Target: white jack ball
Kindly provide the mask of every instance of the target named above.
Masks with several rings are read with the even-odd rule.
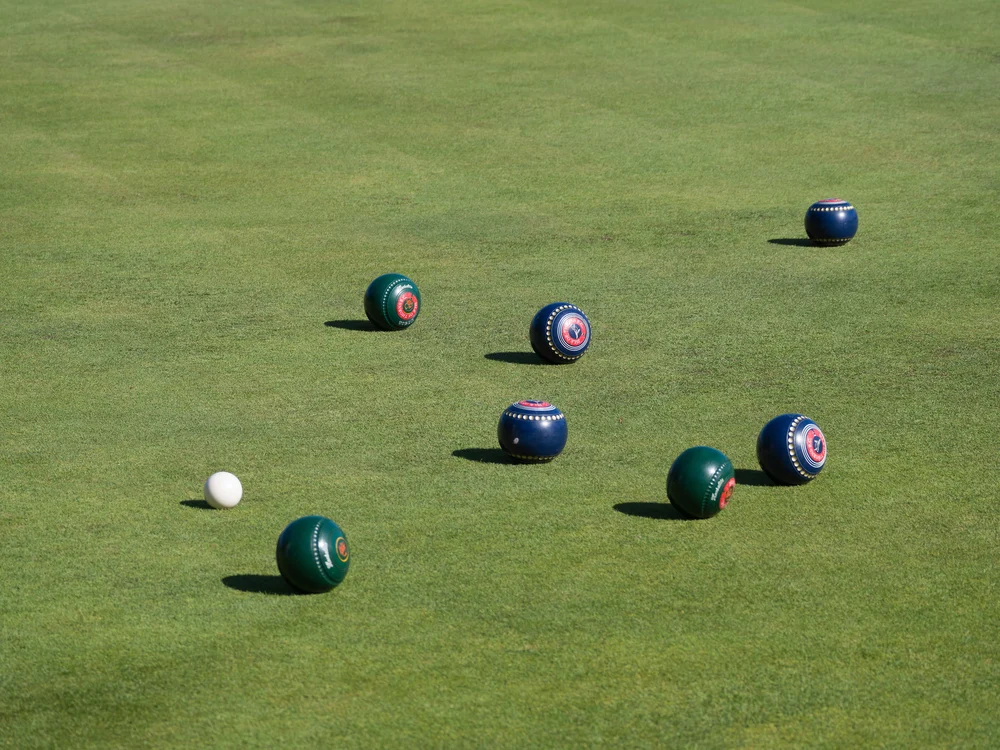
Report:
[[[206,481],[204,487],[204,496],[207,503],[214,508],[221,509],[228,509],[237,505],[241,499],[243,490],[240,480],[231,473],[222,471],[212,474]]]

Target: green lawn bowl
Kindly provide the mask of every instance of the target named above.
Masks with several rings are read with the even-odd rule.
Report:
[[[290,586],[307,593],[322,593],[332,590],[344,580],[349,569],[350,555],[346,537],[340,527],[330,519],[320,516],[306,516],[293,521],[282,532],[277,542],[276,556],[279,572]]]

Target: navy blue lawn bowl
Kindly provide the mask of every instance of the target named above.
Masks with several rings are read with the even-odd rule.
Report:
[[[498,424],[497,433],[500,446],[507,455],[519,461],[535,463],[550,461],[561,453],[567,441],[568,431],[565,417],[559,409],[547,402],[541,401],[525,400],[510,405],[502,413]]]
[[[545,306],[536,313],[529,327],[529,339],[534,352],[549,362],[557,364],[565,364],[574,362],[586,352],[590,344],[591,328],[589,320],[580,308],[566,302],[556,302]]]
[[[836,198],[831,198],[818,201],[810,206],[805,217],[805,225],[806,233],[813,242],[822,246],[834,246],[846,244],[855,236],[858,228],[858,215],[854,206],[847,201]]]
[[[827,443],[823,432],[813,420],[801,414],[789,413],[772,418],[762,429],[757,440],[757,457],[762,470],[776,483],[786,485],[804,484],[815,478],[824,467],[827,457]]]

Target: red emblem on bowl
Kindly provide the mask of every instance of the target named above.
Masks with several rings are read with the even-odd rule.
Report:
[[[588,333],[587,324],[583,319],[575,315],[565,317],[561,323],[561,334],[564,341],[569,347],[578,347],[586,341]]]
[[[731,477],[723,489],[719,501],[719,508],[721,509],[726,507],[733,493],[736,483],[736,479]]]
[[[343,537],[339,537],[336,541],[335,548],[338,558],[343,562],[347,561],[349,554],[346,541]]]
[[[411,320],[417,315],[419,304],[417,297],[411,292],[408,291],[401,294],[397,300],[396,305],[396,312],[400,320],[406,321]]]
[[[825,461],[827,449],[824,436],[817,426],[813,425],[806,430],[804,441],[806,452],[811,462],[815,465],[822,465]]]

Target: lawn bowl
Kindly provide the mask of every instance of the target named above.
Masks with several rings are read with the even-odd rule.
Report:
[[[306,516],[291,522],[281,533],[277,543],[276,558],[279,571],[287,583],[294,588],[306,593],[321,593],[329,591],[341,583],[347,575],[350,562],[350,553],[346,538],[342,530],[333,520],[320,516]]]
[[[668,472],[666,488],[669,502],[684,515],[694,518],[703,519],[716,515],[729,503],[736,484],[734,467],[728,457],[719,450],[706,446],[697,446],[686,449],[675,459]]]
[[[568,432],[565,417],[559,409],[547,402],[541,401],[525,400],[509,405],[501,415],[497,430],[499,444],[505,453],[518,461],[535,463],[550,461],[560,454],[566,444]]]
[[[814,243],[825,246],[833,246],[847,244],[855,235],[858,228],[858,215],[856,209],[847,201],[834,198],[819,201],[811,205],[805,217],[805,227],[807,235]]]
[[[530,325],[529,337],[532,348],[542,358],[550,362],[560,364],[575,362],[588,350],[591,338],[591,328],[589,320],[580,308],[565,302],[557,302],[547,305],[537,312]]]
[[[814,421],[801,414],[781,414],[769,421],[760,432],[757,443],[757,457],[762,470],[776,483],[786,485],[804,484],[815,478],[825,465],[827,454],[827,443],[823,433]]]
[[[400,330],[408,327],[416,321],[420,311],[420,293],[415,283],[409,278],[403,275],[390,273],[381,275],[371,282],[364,295],[364,307],[366,315],[375,326],[383,330]]]

